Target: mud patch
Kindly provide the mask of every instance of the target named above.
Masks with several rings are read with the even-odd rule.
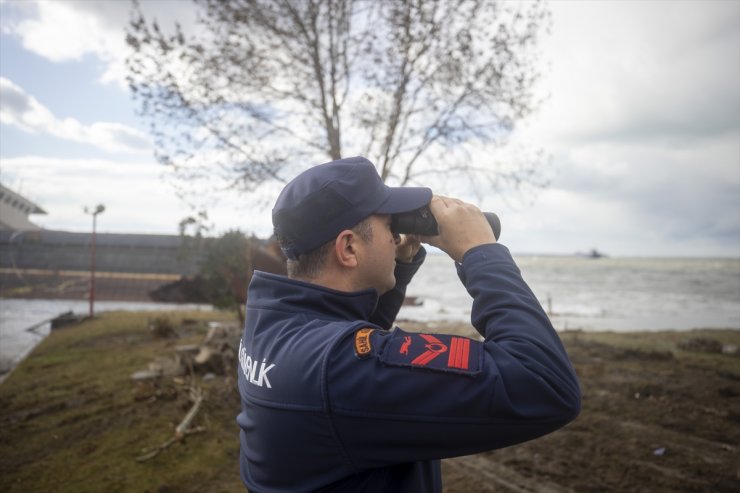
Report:
[[[707,334],[678,333],[654,334],[648,336],[576,333],[564,333],[562,337],[581,381],[583,392],[583,410],[577,420],[561,430],[537,440],[489,453],[442,461],[446,493],[481,492],[659,492],[735,492],[740,478],[740,382],[740,365],[735,357],[714,351],[675,353],[664,347],[697,347],[695,340],[707,338]],[[722,337],[708,337],[722,345],[738,343],[740,332],[716,331]]]

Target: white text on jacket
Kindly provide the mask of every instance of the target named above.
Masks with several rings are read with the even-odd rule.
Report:
[[[275,364],[268,364],[264,358],[261,363],[256,359],[253,360],[251,356],[247,354],[242,342],[240,340],[239,353],[239,360],[241,369],[247,381],[260,387],[266,386],[268,388],[272,388],[269,379],[266,377],[268,372],[275,367]]]

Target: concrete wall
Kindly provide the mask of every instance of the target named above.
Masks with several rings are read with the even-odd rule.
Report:
[[[192,275],[196,273],[201,254],[184,248],[180,237],[171,235],[96,234],[96,270],[102,272],[146,273]],[[86,271],[90,269],[91,251],[91,234],[43,230],[19,232],[0,231],[0,268]]]

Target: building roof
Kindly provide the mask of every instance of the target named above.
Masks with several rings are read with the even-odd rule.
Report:
[[[48,213],[35,203],[1,184],[0,182],[0,202],[23,211],[27,214],[46,214]]]
[[[38,205],[14,191],[0,184],[0,230],[21,231],[27,231],[40,230],[39,226],[31,222],[28,217],[31,214],[46,214],[46,212]]]

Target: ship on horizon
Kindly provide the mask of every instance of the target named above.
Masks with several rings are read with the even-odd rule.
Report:
[[[592,248],[591,250],[585,253],[581,252],[577,252],[575,256],[580,257],[594,259],[604,258],[608,257],[608,255],[604,253],[599,251],[595,248]]]

